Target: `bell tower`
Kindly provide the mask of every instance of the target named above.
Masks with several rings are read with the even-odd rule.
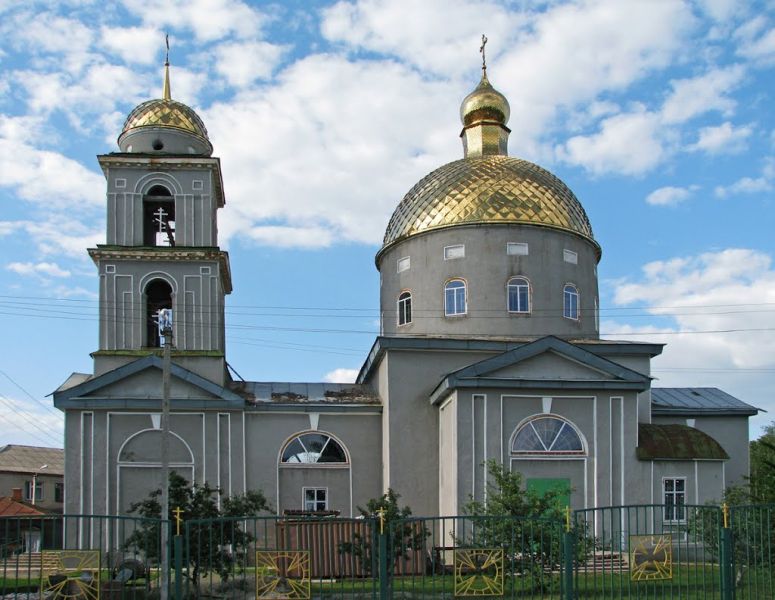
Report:
[[[228,254],[218,247],[217,212],[225,203],[219,158],[211,157],[212,147],[202,120],[191,108],[171,98],[168,60],[165,65],[163,98],[143,102],[130,113],[118,139],[119,151],[97,157],[107,181],[107,211],[106,244],[88,250],[99,272],[99,349],[93,353],[96,376],[160,349],[163,344],[158,325],[159,311],[168,309],[165,315],[172,318],[175,362],[220,385],[225,382],[224,298],[232,289]]]

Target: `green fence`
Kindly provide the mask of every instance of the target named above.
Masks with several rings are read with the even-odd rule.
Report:
[[[775,506],[739,506],[728,509],[714,506],[638,505],[579,510],[569,514],[564,522],[534,518],[475,516],[397,519],[389,521],[373,518],[249,517],[188,520],[170,540],[171,579],[167,596],[173,600],[203,597],[246,600],[270,598],[307,599],[397,600],[477,597],[573,600],[628,598],[754,600],[775,598]],[[161,521],[137,518],[71,515],[36,518],[0,518],[0,598],[11,600],[152,600],[160,596]]]
[[[10,600],[34,598],[61,600],[97,600],[101,598],[117,600],[145,600],[152,587],[158,587],[161,534],[160,521],[137,518],[87,515],[52,515],[41,517],[0,517],[0,597]]]

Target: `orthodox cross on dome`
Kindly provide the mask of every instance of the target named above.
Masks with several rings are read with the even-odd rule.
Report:
[[[480,47],[479,51],[482,55],[482,66],[483,76],[487,77],[486,76],[486,69],[487,71],[486,63],[485,48],[488,41],[487,37],[482,33],[482,43]]]

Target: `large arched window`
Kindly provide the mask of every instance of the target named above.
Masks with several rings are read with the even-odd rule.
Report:
[[[563,316],[568,319],[579,320],[579,293],[577,288],[572,284],[567,284],[564,286],[563,299]]]
[[[339,442],[329,435],[317,432],[308,432],[296,436],[289,441],[283,449],[281,456],[281,464],[302,464],[306,465],[348,463],[346,452]]]
[[[168,310],[167,317],[172,322],[172,289],[168,283],[162,279],[154,279],[149,282],[145,288],[146,306],[146,336],[145,345],[148,347],[160,347],[163,345],[162,334],[160,330],[159,323],[160,312],[163,308]]]
[[[457,316],[466,314],[467,310],[466,287],[465,281],[458,279],[449,280],[445,285],[445,316]]]
[[[412,322],[412,299],[410,291],[404,291],[399,295],[397,304],[398,314],[398,325],[400,326],[408,324]]]
[[[175,246],[175,207],[174,198],[169,190],[161,185],[153,185],[143,198],[144,214],[144,223],[143,228],[144,246]]]
[[[507,284],[507,293],[508,311],[514,313],[530,313],[530,302],[529,283],[527,279],[522,277],[512,277]]]
[[[516,454],[583,454],[585,449],[578,433],[570,423],[556,416],[539,416],[528,421],[520,426],[513,436],[511,451]]]

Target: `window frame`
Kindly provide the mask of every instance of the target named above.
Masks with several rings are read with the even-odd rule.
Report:
[[[559,415],[551,413],[540,413],[527,418],[520,422],[513,431],[509,441],[509,453],[512,458],[520,458],[533,456],[548,457],[564,457],[573,458],[578,457],[582,458],[588,456],[587,446],[583,436],[575,424],[569,420]],[[566,427],[575,434],[579,441],[581,448],[580,450],[552,450],[551,448],[542,450],[515,450],[514,446],[518,435],[521,431],[530,426],[540,442],[545,448],[545,445],[532,423],[543,419],[551,419],[562,422],[563,426],[558,431],[552,443],[552,447],[556,443],[563,429]]]
[[[662,480],[663,517],[663,521],[667,523],[682,524],[687,522],[686,516],[687,512],[686,508],[687,492],[687,476],[664,476]],[[677,481],[682,481],[683,488],[680,492],[674,488]],[[666,488],[666,482],[672,482],[673,487],[669,492]],[[683,501],[677,504],[674,500],[680,496]],[[673,501],[669,503],[667,501],[668,494],[673,497]],[[668,513],[672,513],[672,516]]]
[[[411,269],[411,256],[405,256],[398,259],[396,263],[396,272],[401,273]]]
[[[412,324],[412,295],[411,290],[402,290],[399,295],[397,301],[397,326],[401,327]]]
[[[529,243],[525,242],[506,242],[506,252],[507,256],[529,256]],[[524,249],[524,252],[517,252],[516,249]],[[510,252],[510,249],[514,249],[514,252]]]
[[[580,293],[578,287],[572,283],[566,283],[563,287],[563,318],[575,321],[580,321]],[[569,306],[568,301],[569,296],[571,298],[575,298],[575,311]],[[572,292],[568,290],[572,288]]]
[[[313,513],[318,512],[328,511],[329,500],[328,487],[304,486],[302,488],[302,510],[305,512],[309,512]],[[317,492],[323,492],[324,496],[323,502],[324,506],[323,508],[315,508],[311,510],[307,507],[307,501],[306,494],[309,490],[315,492],[315,499],[312,501],[316,507],[320,501],[317,497]]]
[[[563,250],[563,258],[564,262],[569,264],[576,265],[578,264],[578,252],[565,248]]]
[[[506,285],[506,296],[507,312],[511,314],[520,315],[527,315],[531,314],[531,294],[531,287],[529,279],[519,275],[508,278]],[[519,288],[522,287],[527,287],[526,299],[527,306],[526,310],[512,309],[511,304],[511,286]],[[524,285],[518,285],[511,283],[517,280],[524,282]],[[519,308],[519,291],[517,291],[517,304]]]
[[[36,484],[35,503],[44,500],[44,482],[39,476],[36,480]],[[31,502],[33,500],[32,495],[32,488],[33,480],[29,479],[25,480],[24,491],[24,497],[25,501]]]
[[[443,257],[445,261],[450,260],[456,260],[460,259],[465,258],[465,244],[451,244],[453,245],[444,246],[443,253]],[[449,252],[459,249],[463,252],[458,256],[448,256]]]
[[[449,279],[445,282],[443,292],[444,316],[454,318],[468,315],[467,280],[457,277]],[[448,291],[453,290],[454,308],[457,308],[458,300],[457,302],[458,290],[462,289],[463,299],[463,311],[450,312],[447,300],[447,295]],[[451,284],[460,282],[462,286],[449,287]]]
[[[278,456],[278,466],[282,468],[313,468],[317,469],[334,468],[350,468],[351,464],[350,454],[345,444],[337,437],[327,431],[317,430],[304,430],[289,436],[281,446]],[[290,445],[297,439],[309,434],[320,435],[330,438],[321,449],[321,453],[328,443],[333,440],[339,447],[342,451],[345,460],[341,462],[288,462],[283,460],[283,456]],[[302,446],[306,452],[306,447],[302,444]]]
[[[59,503],[64,503],[65,493],[65,486],[63,482],[56,482],[54,489],[54,502]]]

